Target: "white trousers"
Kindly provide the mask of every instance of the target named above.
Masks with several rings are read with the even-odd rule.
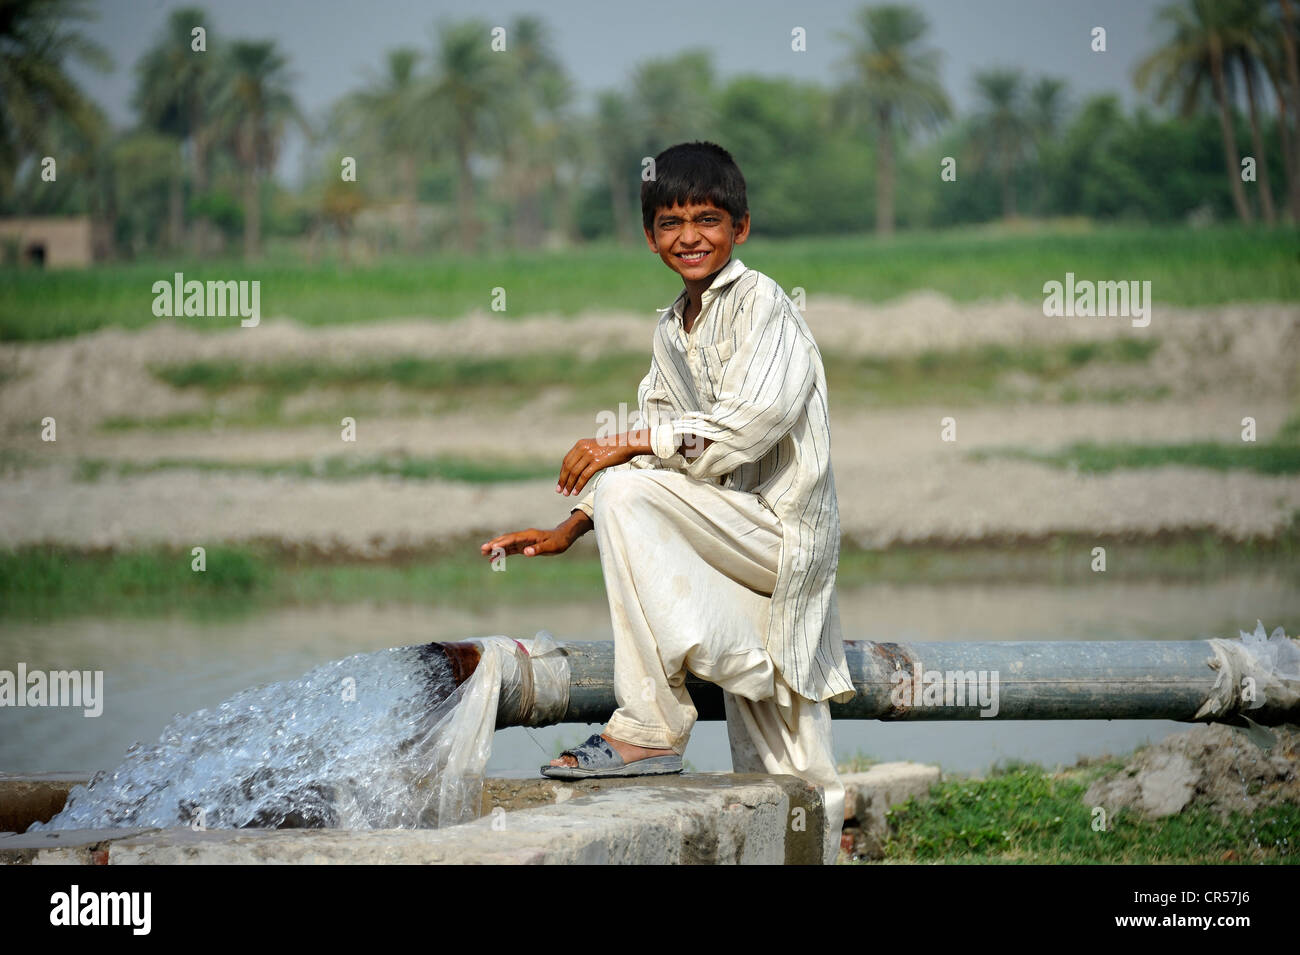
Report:
[[[683,754],[698,714],[685,687],[687,671],[722,688],[734,771],[793,775],[823,788],[826,816],[824,860],[834,863],[843,820],[844,788],[835,767],[829,706],[797,695],[777,672],[765,646],[770,601],[779,565],[781,533],[780,519],[751,493],[721,487],[669,469],[631,469],[603,473],[594,495],[594,525],[609,602],[615,643],[615,692],[619,706],[604,729],[610,737],[650,748],[667,748]]]

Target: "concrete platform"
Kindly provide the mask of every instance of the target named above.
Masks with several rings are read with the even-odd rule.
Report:
[[[820,864],[823,810],[818,790],[791,776],[691,774],[667,778],[650,777],[563,783],[541,780],[491,780],[485,787],[490,809],[475,822],[440,830],[128,830],[19,833],[0,836],[0,863],[198,864],[461,863],[516,864],[625,863],[650,864]]]
[[[683,864],[821,864],[824,809],[819,790],[794,777],[719,773],[566,782],[539,778],[485,780],[481,817],[471,823],[439,830],[251,830],[136,829],[24,833],[33,820],[47,821],[62,805],[69,789],[86,778],[75,774],[0,777],[0,818],[17,831],[0,835],[0,864]],[[876,858],[886,830],[885,809],[914,795],[924,797],[939,775],[938,767],[904,763],[879,765],[864,773],[846,775],[845,847],[859,857]]]
[[[888,836],[889,824],[886,812],[892,807],[903,804],[910,798],[927,799],[932,785],[942,780],[939,766],[904,762],[878,764],[863,772],[840,776],[846,788],[844,829],[840,847],[853,859],[879,859],[884,857],[883,845]]]

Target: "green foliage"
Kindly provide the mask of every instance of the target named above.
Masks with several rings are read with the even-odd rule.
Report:
[[[984,780],[953,780],[934,785],[927,800],[912,800],[887,812],[891,834],[884,847],[888,861],[918,863],[1134,864],[1252,862],[1295,863],[1295,848],[1287,841],[1300,825],[1300,806],[1284,805],[1262,809],[1250,817],[1234,811],[1225,823],[1210,809],[1193,808],[1163,819],[1149,820],[1129,810],[1110,813],[1104,832],[1093,829],[1094,813],[1082,799],[1091,780],[1123,764],[1112,761],[1054,775],[1024,764],[1012,765]]]
[[[1208,91],[1206,47],[1212,29],[1227,29],[1230,85],[1247,63],[1257,71],[1278,27],[1276,10],[1261,4],[1174,4],[1187,30],[1145,40],[1158,98],[1170,112],[1124,111],[1118,91],[1092,96],[1074,108],[1065,81],[1004,66],[982,71],[973,79],[976,105],[968,115],[953,117],[940,69],[944,56],[922,11],[910,5],[867,4],[856,11],[854,32],[836,31],[828,40],[838,65],[833,86],[752,73],[721,79],[706,43],[631,64],[623,87],[601,91],[591,116],[574,110],[574,84],[541,16],[520,16],[509,24],[520,57],[496,58],[480,44],[486,21],[465,17],[436,24],[432,45],[396,46],[328,109],[315,153],[333,157],[344,144],[367,172],[354,197],[377,210],[420,200],[433,205],[435,224],[400,228],[402,248],[538,248],[550,237],[640,241],[635,176],[639,161],[675,141],[709,137],[730,149],[746,175],[757,236],[834,235],[868,230],[889,195],[901,226],[931,228],[991,221],[1016,212],[1042,218],[1080,216],[1106,222],[1176,224],[1190,217],[1236,218],[1217,110]],[[169,197],[146,185],[174,179],[175,156],[163,149],[143,152],[130,140],[153,134],[185,146],[186,227],[197,235],[199,224],[238,239],[244,218],[261,216],[268,197],[248,193],[246,209],[231,200],[250,173],[272,169],[289,123],[302,126],[292,65],[271,39],[224,37],[201,9],[174,10],[133,65],[135,124],[114,143],[107,124],[64,71],[75,58],[101,67],[106,56],[75,23],[91,13],[82,2],[19,5],[0,62],[6,95],[0,105],[0,211],[30,210],[54,201],[60,214],[93,213],[112,220],[120,254],[169,251],[164,225]],[[248,237],[256,249],[259,233],[343,243],[354,216],[331,216],[324,186],[339,179],[337,166],[320,167]],[[1285,187],[1278,120],[1270,109],[1272,64],[1259,74],[1261,162],[1280,197]],[[30,167],[21,183],[14,179],[36,144],[86,164],[61,190],[34,189]],[[211,53],[189,56],[189,29],[206,22]],[[1228,117],[1239,143],[1255,145],[1244,110]],[[390,222],[363,238],[372,250],[391,246]],[[959,159],[956,182],[941,181],[938,162],[947,155]],[[1232,27],[1191,21],[1228,12]]]
[[[212,190],[191,198],[187,208],[188,215],[192,218],[205,219],[221,233],[228,238],[234,238],[242,233],[244,218],[244,211],[239,204],[229,193],[219,190]]]

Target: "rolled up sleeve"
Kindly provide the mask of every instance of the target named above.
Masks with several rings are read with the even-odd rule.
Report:
[[[671,435],[671,423],[674,412],[668,393],[663,387],[662,376],[652,355],[650,368],[638,388],[638,405],[641,416],[641,427],[651,428],[652,440],[657,448],[666,449],[665,438]],[[681,452],[674,452],[671,456],[661,457],[657,454],[646,454],[638,455],[626,462],[596,472],[585,487],[583,495],[569,511],[581,510],[594,521],[594,497],[601,478],[608,472],[641,468],[659,468],[684,469],[687,463]],[[681,440],[675,439],[674,446]]]
[[[683,435],[693,434],[713,441],[700,455],[686,461],[686,473],[700,480],[714,479],[761,458],[795,425],[815,384],[814,345],[789,313],[783,294],[768,301],[753,302],[755,319],[740,345],[726,364],[713,406],[708,411],[683,413],[673,421],[673,430],[679,441]]]

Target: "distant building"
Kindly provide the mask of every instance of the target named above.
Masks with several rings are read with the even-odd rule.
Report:
[[[88,216],[67,217],[0,218],[0,245],[7,263],[48,268],[83,268],[107,256],[106,236]]]

